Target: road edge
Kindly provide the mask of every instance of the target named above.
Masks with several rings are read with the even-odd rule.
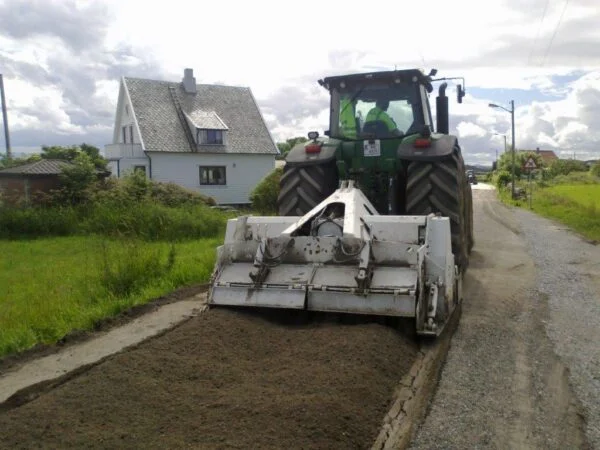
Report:
[[[426,416],[430,402],[434,396],[438,381],[450,347],[452,337],[459,323],[462,312],[462,301],[457,307],[455,313],[442,334],[436,341],[423,344],[415,361],[408,374],[404,376],[395,390],[392,400],[392,406],[384,417],[383,424],[371,450],[403,449],[408,448],[419,426]]]

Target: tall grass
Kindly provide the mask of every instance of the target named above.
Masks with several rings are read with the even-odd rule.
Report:
[[[560,221],[591,240],[600,241],[600,184],[583,184],[581,185],[557,185],[536,191],[532,198],[532,207],[535,212],[550,218]]]
[[[176,243],[160,242],[147,242],[142,240],[71,236],[22,241],[0,241],[0,337],[0,356],[24,350],[38,343],[53,344],[74,329],[90,330],[101,319],[170,292],[179,287],[208,281],[214,265],[215,247],[222,242],[222,236]]]
[[[147,240],[178,240],[211,237],[221,232],[229,215],[204,205],[195,205],[171,207],[145,200],[138,203],[129,203],[117,204],[104,202],[83,206],[13,208],[0,206],[0,238],[7,239],[76,235],[85,235],[91,233],[96,233],[107,236],[125,236],[136,237]]]
[[[76,233],[79,227],[80,221],[80,215],[76,209],[71,207],[35,208],[12,208],[4,206],[0,208],[0,238],[5,239],[28,238],[42,236],[66,236]]]
[[[600,241],[600,182],[588,174],[581,174],[577,173],[555,178],[551,184],[536,184],[531,195],[531,206],[533,211],[543,216],[559,221],[589,239],[595,241]],[[498,191],[499,198],[504,203],[518,207],[529,208],[529,199],[518,199],[514,200],[510,198],[510,190],[505,188]],[[522,188],[527,188],[527,184],[523,184]],[[561,185],[561,180],[567,182]]]

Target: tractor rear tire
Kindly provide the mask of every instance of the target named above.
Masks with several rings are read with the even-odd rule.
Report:
[[[338,187],[338,175],[335,160],[322,164],[318,164],[298,167],[286,165],[280,180],[280,190],[277,202],[279,216],[301,216],[305,214],[334,192]]]
[[[468,265],[469,243],[469,207],[467,197],[467,181],[460,149],[457,146],[451,155],[442,159],[430,162],[414,161],[409,162],[407,169],[406,200],[406,215],[427,215],[431,213],[438,213],[450,219],[451,231],[452,249],[457,264],[464,273]]]

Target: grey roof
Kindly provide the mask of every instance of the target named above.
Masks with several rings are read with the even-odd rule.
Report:
[[[191,118],[195,117],[205,125],[207,112],[214,112],[227,128],[226,145],[220,146],[211,145],[198,147],[198,152],[230,153],[278,154],[278,150],[266,126],[250,89],[246,87],[198,84],[196,94],[189,94],[184,91],[182,83],[125,77],[124,81],[129,93],[146,151],[175,152],[190,152],[189,136],[180,119],[169,88],[174,88],[183,111]],[[212,115],[211,122],[215,119]]]
[[[57,175],[61,173],[63,167],[72,165],[69,161],[59,160],[42,159],[42,160],[18,166],[0,169],[0,175],[4,174],[41,175]]]
[[[206,111],[196,110],[188,114],[189,119],[199,128],[226,130],[229,128],[225,124],[220,118],[214,111]]]

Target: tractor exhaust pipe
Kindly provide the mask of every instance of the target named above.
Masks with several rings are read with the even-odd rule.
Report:
[[[445,82],[439,86],[439,94],[436,100],[436,122],[437,120],[436,129],[437,133],[445,134],[449,134],[449,105],[448,98],[445,93],[447,87],[447,83]]]

